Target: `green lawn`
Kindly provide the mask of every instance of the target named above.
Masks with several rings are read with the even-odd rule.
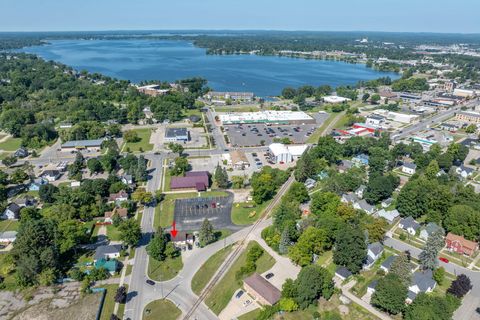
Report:
[[[21,138],[10,138],[5,141],[1,143],[0,144],[0,149],[6,151],[15,151],[20,148],[21,144]]]
[[[20,224],[18,220],[0,220],[0,232],[11,231],[18,231]]]
[[[262,309],[258,308],[254,310],[242,315],[238,317],[238,320],[256,320],[261,312],[261,310]]]
[[[150,257],[149,256],[148,272],[148,276],[152,279],[158,281],[164,281],[169,280],[175,277],[183,267],[183,263],[180,255],[173,259],[168,258],[164,261],[158,261]]]
[[[335,118],[336,114],[329,114],[329,116],[320,127],[315,130],[311,136],[307,139],[307,143],[317,143],[322,133],[331,123]]]
[[[220,266],[225,260],[232,250],[232,245],[231,245],[217,252],[208,259],[200,268],[194,276],[192,280],[191,286],[192,290],[195,294],[199,295],[204,288],[211,279]]]
[[[107,230],[107,237],[112,241],[120,241],[120,233],[116,227],[112,224],[106,226]]]
[[[145,308],[143,312],[143,320],[155,320],[159,319],[166,320],[175,320],[181,316],[182,312],[172,302],[168,300],[163,299],[161,300],[156,300],[148,304]]]
[[[234,203],[232,209],[231,217],[234,224],[239,225],[247,225],[252,224],[257,221],[266,207],[270,202],[270,200],[259,205],[257,205],[253,202]],[[248,208],[248,206],[252,206],[253,204],[254,208]]]
[[[238,270],[245,265],[248,250],[256,241],[250,241],[246,249],[245,249],[231,266],[224,276],[214,287],[205,300],[206,305],[217,315],[225,308],[236,290],[242,286],[242,281],[238,281],[235,276]],[[275,259],[265,252],[256,262],[257,267],[255,272],[262,273],[270,269],[275,263]]]
[[[4,287],[2,290],[14,291],[18,289],[16,282],[15,275],[13,271],[9,273],[7,273],[8,266],[12,267],[13,270],[14,266],[8,263],[6,259],[10,259],[8,254],[0,254],[0,276],[4,277],[4,280],[2,284]]]
[[[142,129],[134,129],[137,133],[140,140],[139,142],[131,143],[126,143],[124,150],[128,150],[126,149],[129,148],[131,152],[139,152],[140,148],[144,151],[150,151],[153,149],[153,145],[149,143],[151,134],[151,129],[149,128],[146,128]]]
[[[170,191],[171,177],[170,171],[167,167],[164,173],[165,173],[165,178],[164,182],[163,191]]]
[[[115,303],[114,298],[118,285],[116,284],[109,284],[100,286],[106,289],[106,294],[100,318],[100,320],[109,320],[111,315],[113,312]]]

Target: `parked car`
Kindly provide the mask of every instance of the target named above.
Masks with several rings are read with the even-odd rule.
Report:
[[[146,283],[150,285],[155,285],[155,282],[153,280],[148,279],[147,278]]]
[[[445,263],[449,263],[449,260],[447,258],[441,257],[440,256],[439,260]]]
[[[238,299],[245,293],[243,292],[245,291],[242,290],[238,291],[238,293],[234,296]]]
[[[274,273],[271,273],[271,272],[265,275],[266,280],[267,279],[272,279],[270,278],[274,277]]]

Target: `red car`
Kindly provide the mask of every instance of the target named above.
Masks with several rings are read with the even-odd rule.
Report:
[[[449,263],[449,260],[447,258],[441,257],[440,256],[439,260],[445,263]]]

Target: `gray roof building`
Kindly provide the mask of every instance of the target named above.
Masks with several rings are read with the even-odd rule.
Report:
[[[352,274],[347,268],[343,266],[340,266],[336,269],[335,274],[338,276],[343,279],[345,279],[351,276]]]
[[[102,137],[102,139],[88,140],[75,140],[66,142],[60,147],[65,148],[74,148],[79,149],[88,148],[101,147],[102,144],[104,140]]]
[[[106,256],[113,254],[120,253],[121,249],[122,251],[122,246],[119,244],[115,244],[117,245],[105,245],[97,247],[96,252],[95,250],[94,260],[96,261],[101,259],[105,259]]]

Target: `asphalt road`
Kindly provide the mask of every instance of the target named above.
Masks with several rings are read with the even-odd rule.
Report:
[[[454,314],[454,320],[461,320],[480,319],[480,316],[475,311],[476,307],[480,307],[480,272],[470,270],[452,263],[445,263],[439,260],[439,265],[445,268],[446,271],[452,274],[457,275],[464,274],[469,277],[473,286],[472,290],[464,298],[461,305]],[[413,257],[418,258],[421,250],[399,240],[387,237],[384,242],[385,245],[393,248],[399,251],[404,251],[409,250]]]

